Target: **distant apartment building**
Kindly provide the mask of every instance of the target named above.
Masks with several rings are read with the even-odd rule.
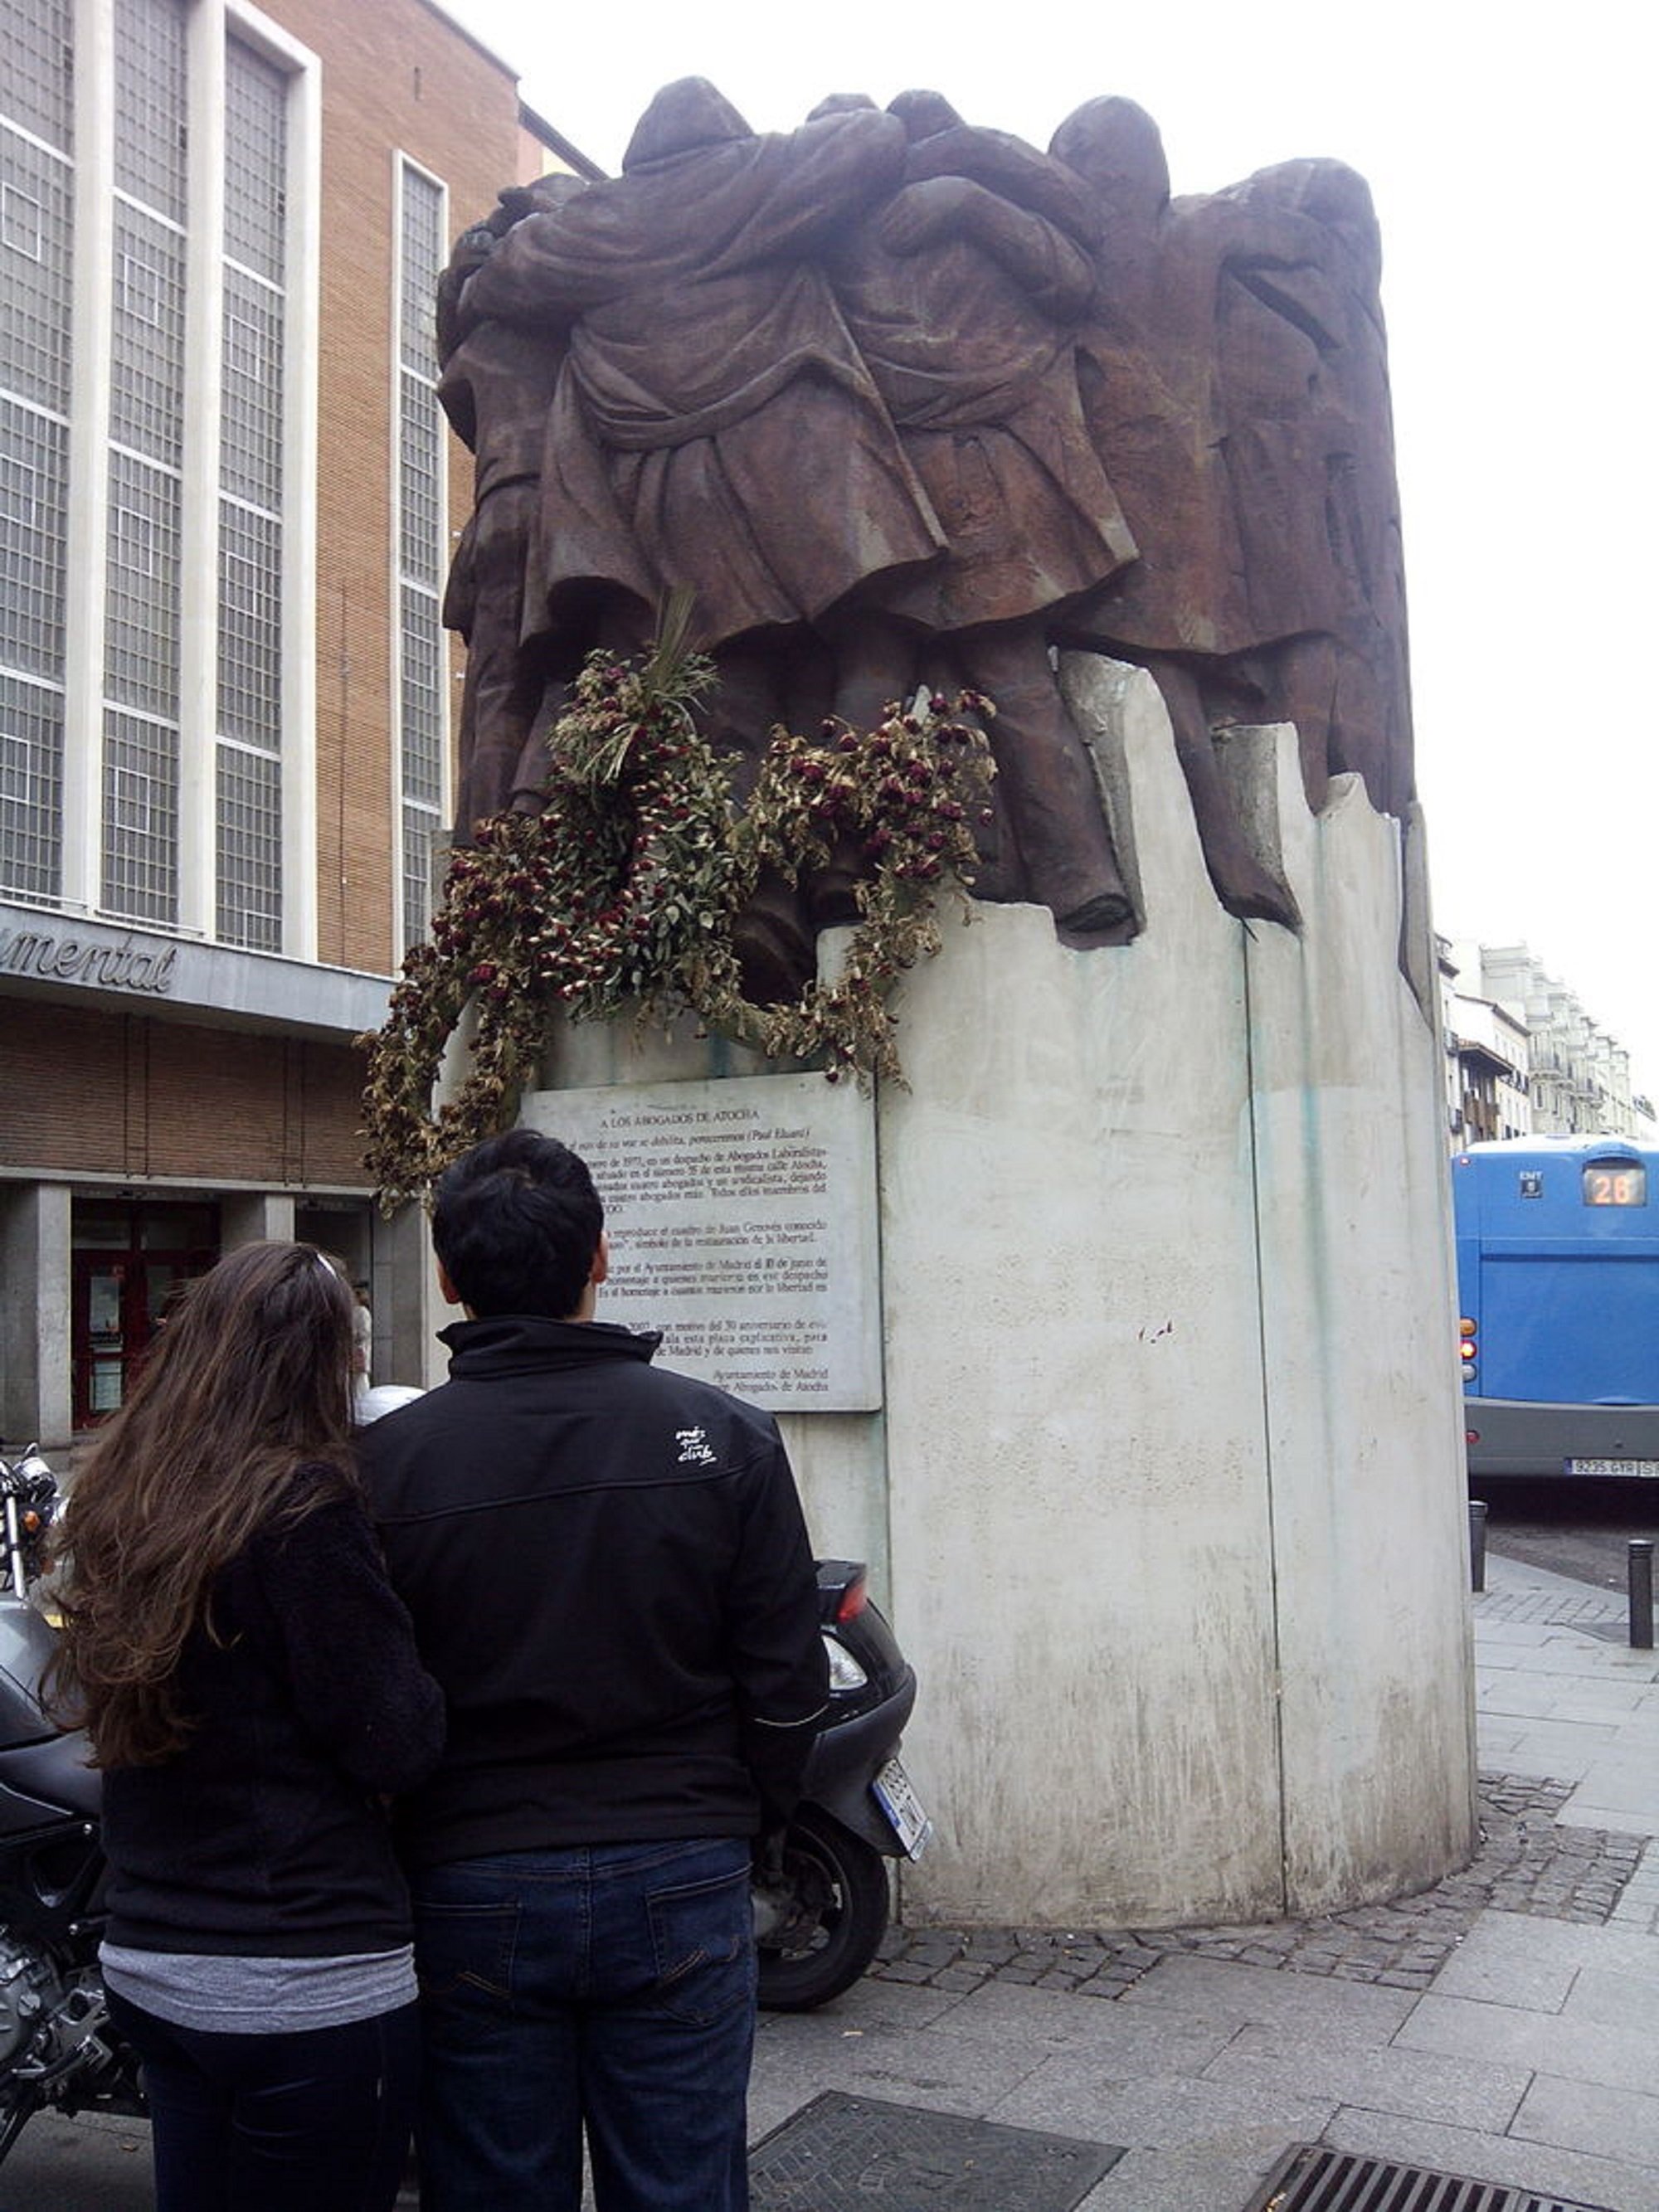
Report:
[[[1442,993],[1446,1036],[1449,1118],[1453,1146],[1504,1135],[1607,1134],[1652,1142],[1656,1124],[1651,1102],[1633,1093],[1627,1050],[1591,1018],[1573,991],[1548,974],[1542,962],[1525,945],[1496,945],[1443,943]]]
[[[444,577],[471,477],[446,435],[435,396],[432,295],[453,233],[490,207],[501,185],[581,158],[520,107],[512,72],[427,0],[3,0],[7,61],[0,77],[0,1434],[60,1442],[116,1405],[175,1284],[247,1237],[300,1234],[336,1251],[373,1292],[380,1371],[417,1374],[429,1328],[419,1221],[380,1221],[361,1168],[358,1034],[381,1020],[391,971],[425,926],[449,798],[453,655],[439,619]]]
[[[1469,1144],[1526,1135],[1533,1129],[1529,1095],[1529,1041],[1524,1018],[1517,1012],[1463,988],[1447,960],[1443,960],[1442,999],[1449,1131],[1454,1152]]]

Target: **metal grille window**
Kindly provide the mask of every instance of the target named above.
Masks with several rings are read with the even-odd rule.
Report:
[[[0,94],[0,888],[29,896],[94,896],[112,914],[162,924],[205,920],[205,907],[229,941],[264,948],[282,944],[285,499],[291,76],[286,65],[226,28],[223,166],[217,174],[190,159],[191,0],[4,0]],[[99,623],[72,683],[66,665],[68,520],[89,488],[69,483],[71,339],[77,304],[107,348],[108,418],[92,426],[105,519],[103,592],[88,595]],[[91,227],[109,249],[85,264],[108,272],[95,304],[75,296],[76,26],[108,50],[77,103],[95,149],[110,158],[110,187]],[[65,881],[62,814],[66,730],[100,745],[102,888]],[[216,514],[219,562],[212,635],[186,647],[180,629],[184,550],[199,533],[207,510]],[[186,313],[191,251],[222,220],[222,320],[210,335]],[[206,880],[213,857],[180,837],[179,790],[207,772],[210,749],[216,796],[216,901]],[[190,402],[217,399],[218,464],[185,481]],[[181,702],[198,694],[204,653],[215,655],[216,719],[211,730],[181,729]],[[435,226],[426,245],[429,269],[441,240]],[[102,708],[101,741],[86,726]]]
[[[4,21],[5,58],[3,90],[0,90],[0,110],[32,134],[65,153],[72,149],[73,40],[73,0],[30,0],[28,6],[6,8]]]
[[[68,409],[70,356],[70,260],[73,173],[62,156],[0,124],[0,285],[3,285],[7,312],[0,319],[0,386],[60,413]]]
[[[402,223],[401,228],[402,265],[399,326],[400,366],[425,380],[435,383],[437,373],[434,301],[438,278],[444,264],[443,241],[444,194],[442,187],[407,162],[403,165]]]
[[[185,10],[177,0],[114,0],[115,112],[113,143],[116,188],[179,224],[185,218],[186,168],[185,35]]]
[[[280,949],[282,930],[282,614],[287,118],[288,81],[262,57],[234,39],[227,44],[224,197],[224,300],[221,356],[222,392],[216,795],[217,933],[227,942],[259,949]]]
[[[436,592],[440,581],[441,511],[440,500],[442,444],[439,411],[432,386],[405,370],[402,379],[402,413],[399,462],[400,486],[400,558],[404,577]]]
[[[109,912],[132,919],[164,922],[173,920],[177,911],[179,739],[175,726],[112,709],[106,713],[104,740],[105,870],[103,902]]]
[[[169,718],[176,716],[179,694],[179,486],[177,477],[117,448],[111,455],[105,675],[106,696],[112,702]]]
[[[404,738],[404,787],[405,799],[436,812],[441,802],[442,690],[443,641],[435,605],[427,594],[406,584],[402,593],[403,628],[401,716]]]
[[[114,211],[114,246],[111,433],[112,440],[176,467],[182,459],[185,323],[185,240],[179,229],[118,198]]]
[[[226,269],[222,337],[223,410],[222,418],[221,481],[223,490],[272,511],[281,505],[282,494],[283,380],[283,297],[232,264]]]
[[[179,0],[113,0],[114,194],[112,208],[111,403],[104,648],[103,905],[118,915],[165,923],[178,918],[180,635],[186,170],[185,9]]]
[[[233,40],[227,50],[225,250],[228,258],[278,287],[284,282],[288,80],[275,66],[242,44]]]
[[[64,668],[65,565],[67,430],[61,422],[0,398],[0,666],[61,681]]]
[[[280,524],[227,498],[221,502],[218,716],[220,735],[276,751],[280,739]]]
[[[73,0],[38,0],[27,9],[5,10],[5,64],[0,70],[0,890],[47,901],[61,895],[68,410],[70,403],[73,171]]]
[[[406,945],[421,940],[428,930],[432,899],[432,858],[441,822],[445,721],[443,638],[439,597],[443,554],[442,455],[434,319],[435,285],[442,264],[445,210],[443,188],[406,162],[401,167],[398,345],[398,537],[400,574],[400,726],[404,939]]]
[[[59,892],[61,793],[63,749],[63,700],[57,690],[0,673],[0,885],[15,894],[46,900]]]
[[[281,950],[282,893],[280,863],[281,763],[271,756],[222,742],[218,747],[217,820],[217,933],[224,941],[261,950]]]

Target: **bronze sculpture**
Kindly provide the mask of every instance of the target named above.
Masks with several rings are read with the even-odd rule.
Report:
[[[775,718],[832,710],[861,728],[917,685],[972,684],[994,698],[1001,823],[980,893],[1045,902],[1072,941],[1095,944],[1133,927],[1090,762],[1055,683],[1054,649],[1079,644],[1146,665],[1164,691],[1215,890],[1231,911],[1294,922],[1290,896],[1248,847],[1216,750],[1228,721],[1294,720],[1313,804],[1331,772],[1357,768],[1378,805],[1398,813],[1411,797],[1403,617],[1374,224],[1363,184],[1334,162],[1290,163],[1222,194],[1172,202],[1155,129],[1128,101],[1091,101],[1060,126],[1048,153],[963,122],[938,94],[904,94],[884,113],[860,97],[832,99],[794,132],[757,136],[711,85],[695,78],[664,88],[641,117],[617,179],[510,195],[446,274],[442,319],[451,413],[479,455],[479,504],[451,586],[449,619],[471,635],[458,833],[535,782],[535,751],[588,647],[642,645],[669,591],[691,592],[695,636],[723,672],[714,727],[746,774]],[[799,923],[781,907],[769,927],[781,978],[810,963],[811,930],[848,912],[845,872],[816,883]]]

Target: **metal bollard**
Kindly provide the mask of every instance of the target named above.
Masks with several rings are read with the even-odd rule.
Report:
[[[1641,1650],[1654,1650],[1653,1540],[1632,1539],[1627,1544],[1627,1560],[1630,1647]]]
[[[1486,1565],[1487,1505],[1484,1501],[1471,1499],[1468,1504],[1471,1570],[1471,1589],[1477,1594],[1484,1592],[1486,1586]]]

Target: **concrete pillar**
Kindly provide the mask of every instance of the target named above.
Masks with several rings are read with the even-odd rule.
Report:
[[[374,1382],[432,1386],[447,1378],[447,1352],[436,1340],[436,1330],[461,1317],[459,1310],[447,1307],[438,1292],[428,1217],[423,1205],[410,1202],[387,1220],[376,1217],[374,1231],[371,1301],[374,1319]]]
[[[54,1184],[0,1185],[0,1276],[6,1294],[0,1303],[0,1436],[9,1446],[21,1447],[33,1440],[55,1449],[69,1444],[72,1425],[70,1314],[71,1199],[68,1186]]]
[[[292,1194],[279,1192],[228,1193],[220,1201],[222,1251],[227,1253],[246,1244],[264,1240],[291,1241],[295,1235],[295,1201]]]

